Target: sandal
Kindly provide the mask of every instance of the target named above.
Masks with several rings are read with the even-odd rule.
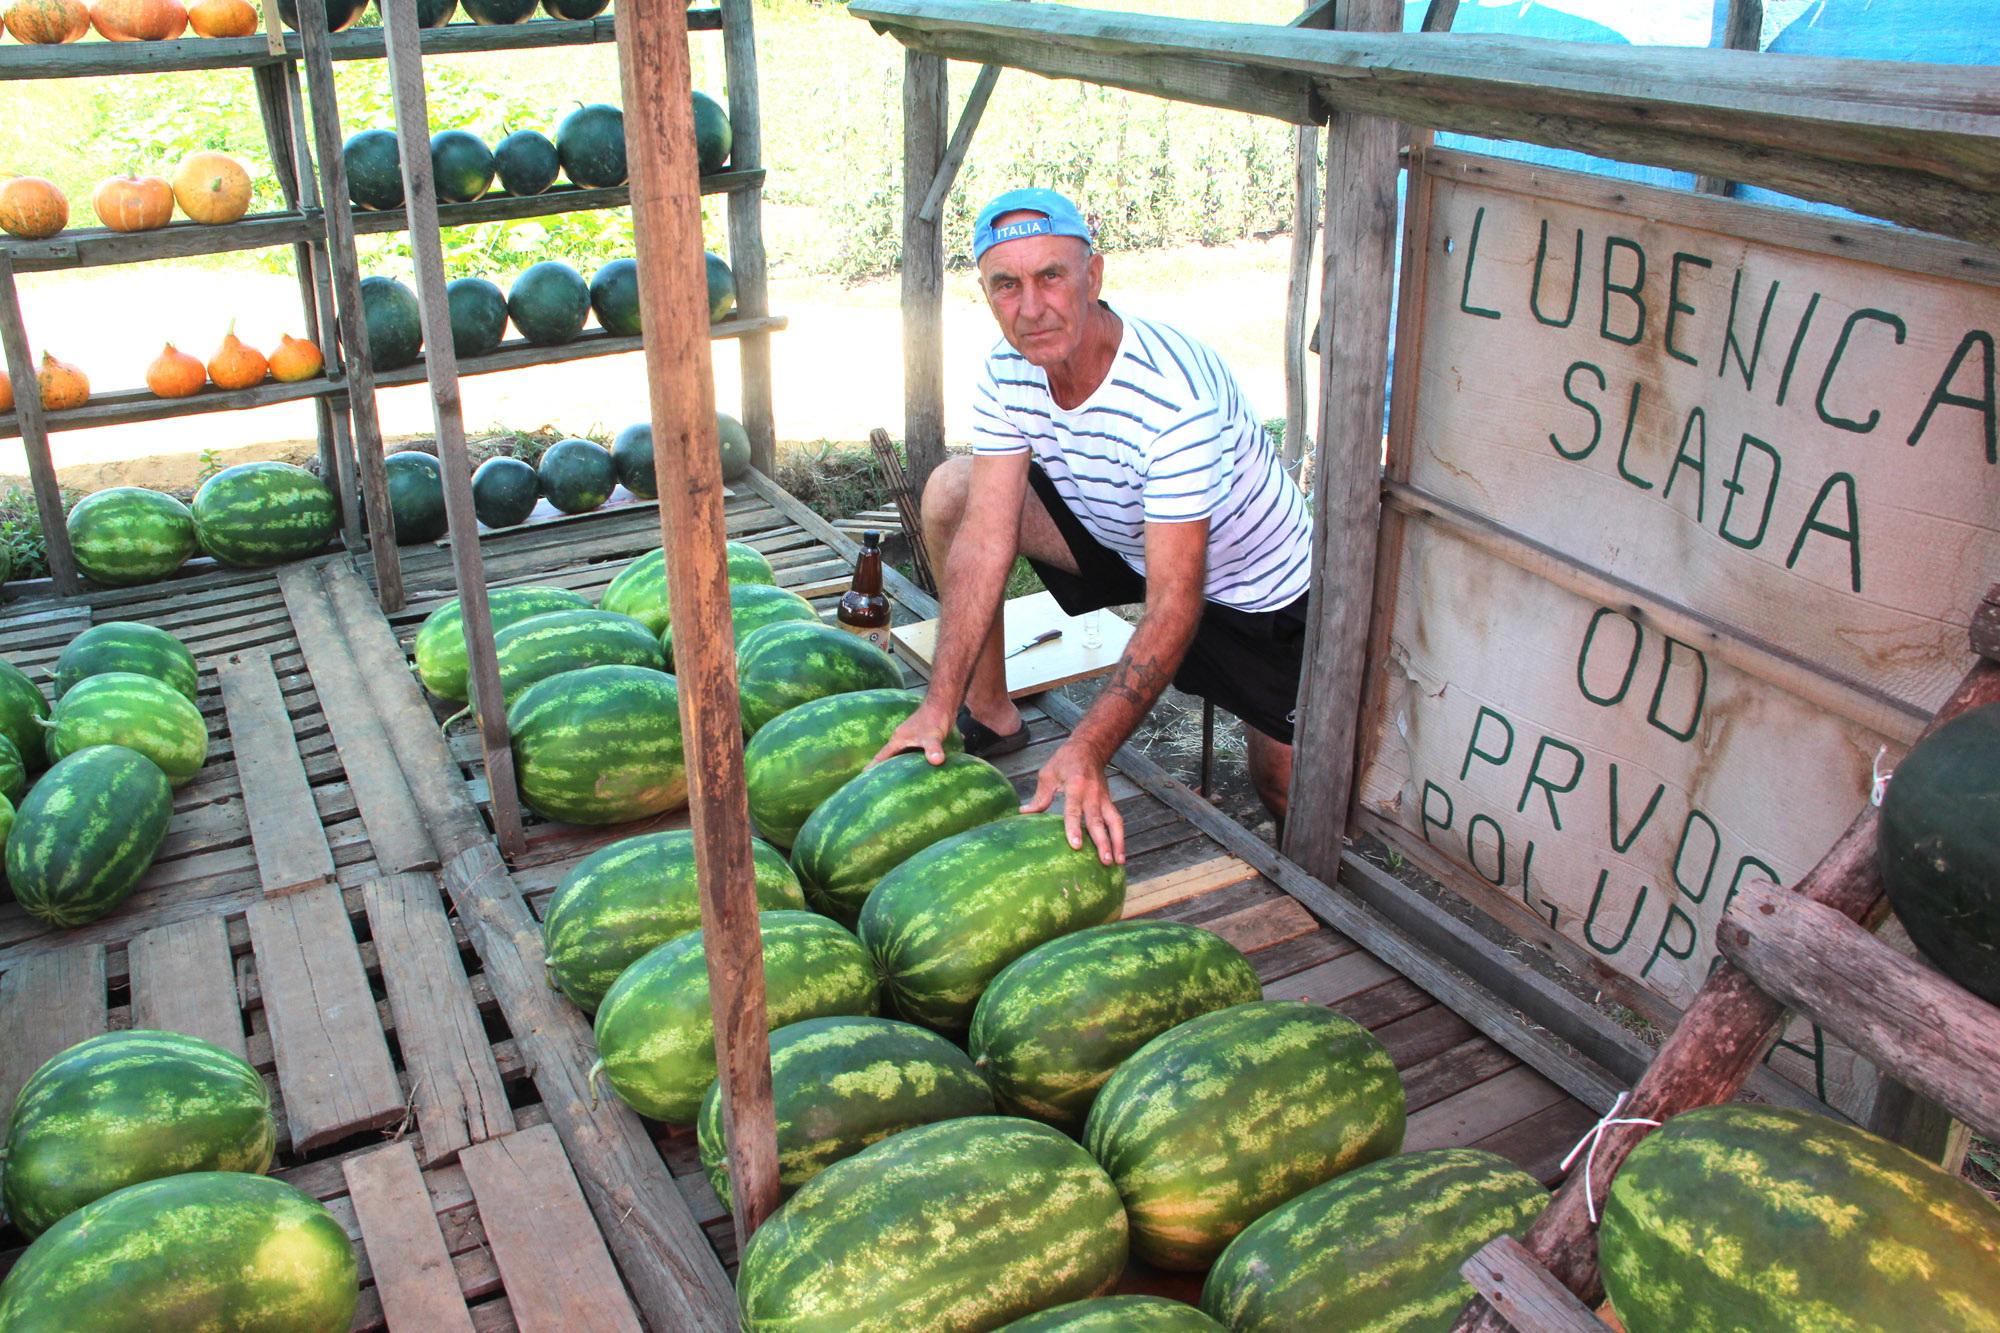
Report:
[[[1024,723],[1016,731],[1004,735],[997,733],[974,717],[968,708],[961,706],[956,717],[956,726],[962,738],[965,754],[989,759],[1018,751],[1026,747],[1029,740],[1028,726]]]

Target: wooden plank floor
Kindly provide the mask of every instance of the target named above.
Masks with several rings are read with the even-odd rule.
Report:
[[[400,1037],[389,985],[403,984],[400,955],[385,973],[367,903],[379,912],[391,871],[371,843],[332,735],[368,721],[344,716],[331,728],[282,592],[272,574],[212,573],[158,588],[94,594],[77,602],[20,604],[0,614],[0,654],[43,680],[63,644],[88,623],[131,618],[172,630],[196,653],[212,740],[208,766],[179,793],[166,844],[141,888],[110,918],[72,931],[53,931],[0,903],[0,1007],[22,988],[7,983],[51,970],[57,949],[102,948],[102,1019],[82,996],[90,1025],[132,1027],[134,1013],[198,1016],[154,997],[149,968],[172,976],[161,954],[185,949],[180,969],[213,994],[233,993],[244,1048],[271,1086],[282,1121],[278,1175],[325,1203],[363,1245],[363,1294],[356,1329],[385,1326],[375,1267],[386,1265],[392,1299],[433,1300],[444,1283],[434,1245],[386,1244],[370,1257],[348,1179],[374,1181],[363,1207],[397,1238],[411,1236],[413,1210],[427,1205],[473,1328],[516,1328],[505,1275],[533,1250],[496,1258],[478,1196],[456,1156],[436,1159],[437,1143],[496,1142],[548,1124],[549,1116],[466,935],[453,918],[451,947],[432,929],[429,949],[456,947],[464,976],[431,976],[461,1007],[454,1042]],[[1596,1116],[1403,977],[1312,917],[1298,902],[1125,773],[1113,778],[1128,832],[1128,913],[1204,925],[1248,953],[1271,996],[1326,1003],[1373,1029],[1392,1053],[1408,1087],[1411,1147],[1474,1143],[1513,1158],[1546,1182],[1557,1178],[1557,1161]],[[265,899],[215,672],[227,656],[251,648],[269,655],[335,867],[334,895],[347,915],[375,1013],[361,1036],[385,1041],[407,1113],[398,1124],[337,1135],[315,1120],[316,1151],[295,1150],[260,977],[245,913]],[[594,596],[629,559],[658,543],[657,513],[649,505],[488,536],[484,550],[491,583],[563,585]],[[741,489],[727,507],[729,532],[769,557],[781,581],[828,609],[846,587],[847,561],[759,494]],[[587,830],[531,820],[528,853],[513,867],[515,884],[535,913],[577,860],[612,839],[685,821],[673,815],[639,826]],[[417,1095],[427,1080],[464,1078],[467,1041],[486,1041],[507,1105],[468,1118],[464,1098],[447,1099],[452,1122],[427,1135],[421,1118],[438,1100]],[[658,1129],[654,1138],[675,1182],[726,1266],[736,1259],[727,1218],[700,1172],[691,1133]],[[390,621],[406,648],[424,614],[453,595],[448,552],[441,547],[403,550],[410,608]],[[1036,743],[1000,763],[1022,791],[1064,732],[1053,716],[1030,706]],[[471,796],[484,799],[476,736],[453,736],[452,753]],[[392,1186],[382,1163],[363,1161],[387,1140],[405,1141],[433,1163],[409,1179],[416,1158],[399,1158]],[[1132,1288],[1192,1295],[1188,1281],[1135,1271]],[[0,1272],[18,1257],[21,1236],[0,1230]],[[503,1237],[521,1235],[519,1217],[497,1227]],[[489,1203],[511,1191],[481,1183]],[[216,1032],[211,1005],[197,1017]],[[393,881],[407,895],[415,875]]]

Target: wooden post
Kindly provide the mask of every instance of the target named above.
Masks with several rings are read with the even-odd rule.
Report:
[[[1001,66],[981,65],[939,167],[918,211],[918,220],[927,223],[936,223],[941,208],[969,151],[970,145],[1000,75]]]
[[[474,706],[479,724],[493,823],[502,852],[514,857],[526,851],[470,480],[471,471],[463,428],[457,361],[453,344],[437,210],[438,203],[429,148],[427,100],[415,6],[391,4],[385,11],[385,40],[397,125],[409,240],[411,244],[455,576],[461,606]],[[379,544],[393,545],[392,527],[374,528]]]
[[[1760,51],[1763,19],[1763,0],[1717,0],[1718,7],[1723,10],[1723,20],[1718,37],[1719,45],[1727,49],[1747,51]],[[1734,192],[1735,183],[1727,178],[1706,174],[1696,176],[1695,189],[1710,194],[1727,196]]]
[[[920,216],[923,202],[944,161],[949,108],[947,63],[943,58],[906,50],[904,84],[903,246],[901,288],[905,389],[905,448],[912,491],[920,498],[930,474],[944,459],[943,303],[944,252],[940,222]]]
[[[1301,480],[1302,463],[1308,452],[1307,413],[1308,336],[1307,319],[1311,268],[1318,227],[1318,189],[1320,131],[1317,126],[1300,126],[1295,129],[1295,192],[1284,338],[1285,424],[1280,456],[1286,471],[1296,480]]]
[[[752,0],[721,0],[724,51],[732,140],[730,165],[733,170],[761,169],[761,119]],[[770,313],[765,249],[761,229],[762,185],[730,193],[727,204],[731,262],[739,312],[760,317]],[[776,472],[770,332],[760,331],[739,338],[742,424],[751,443],[751,466],[771,476]]]
[[[1321,397],[1311,602],[1305,652],[1310,667],[1301,678],[1285,855],[1329,884],[1337,877],[1354,776],[1358,710],[1364,671],[1379,513],[1390,308],[1396,242],[1397,126],[1379,117],[1342,114],[1331,122],[1325,192],[1325,235],[1321,303]],[[1396,0],[1341,0],[1337,27],[1392,32],[1401,24]]]
[[[764,977],[745,791],[733,632],[728,614],[723,492],[715,421],[683,0],[623,0],[617,7],[620,62],[659,498],[675,643],[706,956],[739,1250],[778,1203],[778,1187]]]
[[[311,101],[314,145],[319,159],[329,248],[345,364],[362,502],[367,517],[378,598],[385,612],[402,609],[405,598],[384,470],[382,439],[374,396],[374,377],[361,306],[360,281],[343,159],[341,128],[323,0],[298,0],[299,36]]]
[[[12,256],[0,248],[0,339],[14,393],[18,431],[27,459],[35,503],[44,534],[51,578],[57,594],[69,596],[82,590],[70,543],[42,405],[36,368],[20,311]]]

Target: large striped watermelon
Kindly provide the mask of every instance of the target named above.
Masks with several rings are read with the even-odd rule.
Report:
[[[1201,1305],[1234,1333],[1294,1333],[1298,1330],[1333,1327],[1364,1333],[1447,1333],[1473,1292],[1459,1274],[1459,1266],[1490,1241],[1504,1234],[1521,1235],[1548,1203],[1548,1194],[1533,1177],[1494,1153],[1454,1147],[1390,1157],[1310,1189],[1251,1223],[1226,1248],[1206,1278]]]
[[[738,680],[741,716],[745,733],[752,736],[781,714],[825,696],[875,689],[892,689],[902,685],[902,670],[886,652],[859,636],[821,622],[785,622],[766,625],[752,632],[738,647]]]
[[[922,753],[899,754],[852,777],[813,809],[793,840],[792,859],[801,884],[817,909],[851,925],[880,877],[909,857],[940,840],[1019,812],[1019,798],[1010,780],[985,760],[965,754],[948,754],[943,765],[932,765]],[[760,732],[760,738],[780,728],[783,719]]]
[[[1673,1118],[1634,1149],[1616,1175],[1604,1208],[1599,1239],[1604,1284],[1628,1333],[1673,1333],[1696,1329],[1754,1329],[1766,1333],[1834,1329],[1983,1331],[2000,1330],[2000,1211],[1968,1183],[1863,1130],[1794,1109],[1736,1104],[1694,1110]]]
[[[227,468],[206,480],[195,494],[191,512],[202,548],[226,565],[261,568],[307,557],[324,550],[337,532],[338,517],[333,494],[318,477],[301,467],[279,462],[252,462]]]
[[[787,1025],[772,1032],[770,1049],[781,1189],[788,1194],[830,1166],[891,1135],[916,1126],[961,1117],[996,1113],[991,1088],[963,1051],[936,1034],[917,1026],[877,1017],[830,1016]],[[704,1096],[697,1125],[699,1153],[708,1179],[725,1206],[733,1209],[719,1079]]]
[[[807,1183],[754,1234],[742,1257],[736,1290],[745,1333],[833,1331],[844,1333],[981,1333],[1038,1310],[1110,1292],[1127,1261],[1127,1222],[1116,1191],[1099,1166],[1071,1140],[1044,1125],[1013,1118],[980,1116],[908,1129],[832,1166]]]
[[[202,712],[172,685],[151,676],[125,671],[113,671],[87,677],[64,694],[55,707],[44,743],[51,762],[94,746],[124,746],[154,761],[175,787],[185,784],[201,769],[207,755],[208,733]]]
[[[129,586],[163,579],[179,568],[197,549],[195,519],[188,506],[175,497],[148,488],[121,486],[95,492],[79,501],[67,517],[68,532],[77,567],[95,582],[109,586]]]
[[[78,1043],[44,1063],[23,1086],[7,1129],[4,1189],[8,1215],[32,1238],[76,1209],[130,1184],[193,1170],[264,1172],[271,1165],[277,1143],[269,1090],[253,1067],[236,1055],[199,1038],[171,1032],[132,1030],[106,1033]]]
[[[4,736],[0,734],[0,794],[10,802],[9,817],[11,822],[13,805],[18,805],[28,789],[28,777],[26,767],[13,743]]]
[[[162,1330],[214,1329],[237,1333],[344,1333],[352,1323],[359,1296],[357,1255],[340,1223],[325,1207],[287,1183],[259,1174],[201,1171],[136,1184],[83,1207],[45,1232],[28,1248],[0,1286],[0,1327],[11,1333],[156,1333]]]
[[[699,930],[657,947],[630,965],[610,988],[595,1016],[600,1068],[619,1096],[641,1114],[676,1125],[692,1125],[717,1070],[703,935]],[[767,911],[759,914],[766,989],[766,1020],[772,1029],[822,1015],[873,1015],[878,1009],[878,980],[861,943],[839,925],[806,911]]]
[[[469,668],[460,600],[454,598],[427,615],[412,643],[417,672],[427,691],[441,698],[458,703],[467,702]],[[514,587],[489,590],[488,597],[489,614],[496,633],[523,619],[548,612],[589,608],[588,599],[569,589],[541,587]]]
[[[741,644],[748,634],[766,624],[788,621],[819,621],[819,614],[805,598],[796,593],[766,583],[736,583],[731,585],[729,593],[734,643]],[[673,660],[673,628],[670,622],[660,637],[671,671]]]
[[[162,629],[138,622],[110,621],[92,626],[71,640],[59,656],[54,669],[55,691],[59,699],[84,678],[109,672],[133,672],[163,681],[193,702],[198,700],[198,667],[191,653],[177,637]]]
[[[788,848],[814,809],[863,769],[922,700],[918,693],[898,688],[862,690],[812,700],[774,720],[745,746],[745,780],[750,816],[760,834]],[[961,744],[955,732],[946,741],[956,751]]]
[[[172,790],[164,773],[151,760],[133,750],[109,745],[82,750],[57,762],[31,789],[19,809],[5,849],[7,878],[16,901],[32,915],[55,926],[70,927],[98,919],[113,910],[136,887],[165,836],[171,814]]]
[[[1163,1297],[1140,1295],[1125,1295],[1089,1299],[1049,1309],[1005,1325],[1001,1333],[1226,1333],[1222,1326],[1189,1304]]]
[[[1208,1267],[1225,1245],[1258,1216],[1318,1184],[1399,1150],[1405,1126],[1405,1096],[1391,1057],[1366,1029],[1329,1009],[1297,1001],[1257,1001],[1197,1017],[1156,1038],[1131,1056],[1103,1086],[1088,1116],[1082,1141],[1117,1183],[1132,1224],[1134,1252],[1159,1267],[1195,1271]]]
[[[606,587],[598,603],[602,609],[632,616],[644,622],[656,635],[663,634],[671,620],[663,550],[654,549],[630,562]],[[748,583],[776,584],[775,575],[768,561],[755,548],[731,540],[726,547],[729,576],[731,584]]]
[[[589,666],[620,664],[665,671],[665,659],[657,639],[640,621],[615,613],[587,608],[546,612],[510,624],[496,633],[495,646],[503,697],[509,705],[527,686],[557,674]]]
[[[1070,847],[1061,814],[1040,814],[1003,819],[938,842],[884,875],[861,912],[858,933],[871,951],[897,1009],[908,1018],[953,1036],[966,1032],[981,994],[1000,970],[1038,945],[1071,932],[1118,918],[1126,888],[1123,865],[1103,865],[1087,840],[1082,851]]]
[[[49,717],[50,708],[39,687],[22,671],[8,662],[0,659],[0,733],[13,743],[30,773],[47,766],[42,722]]]
[[[563,879],[543,909],[543,939],[549,980],[580,1009],[593,1013],[618,975],[637,958],[666,942],[700,928],[700,906],[692,832],[679,830],[639,835],[610,843],[579,862]],[[753,837],[751,850],[759,910],[804,909],[807,903],[782,853]]]
[[[523,803],[544,818],[585,825],[622,823],[671,810],[685,803],[687,790],[677,686],[673,676],[644,667],[605,665],[561,673],[527,687],[514,700],[506,715]]]
[[[994,1083],[1003,1110],[1044,1120],[1070,1132],[1079,1131],[1100,1087],[1128,1056],[1162,1033],[1202,1014],[1261,999],[1263,989],[1253,966],[1232,944],[1210,931],[1173,921],[1118,921],[1068,934],[1035,948],[1000,971],[978,1001],[968,1038],[968,1049]]]

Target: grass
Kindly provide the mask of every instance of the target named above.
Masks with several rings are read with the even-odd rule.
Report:
[[[6,577],[16,580],[46,577],[49,573],[43,527],[32,493],[27,487],[13,486],[0,495],[0,551],[4,551],[9,572]],[[65,512],[72,508],[80,496],[64,490],[62,500]]]

